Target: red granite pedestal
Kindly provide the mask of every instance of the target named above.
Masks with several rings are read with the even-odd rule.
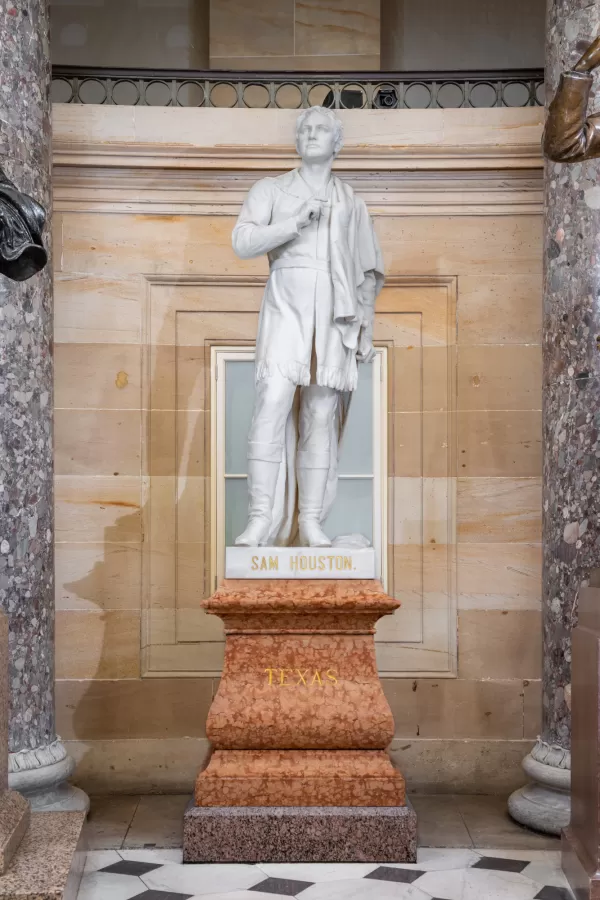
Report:
[[[572,711],[571,744],[571,823],[562,836],[562,866],[577,900],[600,900],[600,636],[600,571],[596,570],[592,575],[592,584],[579,592],[579,621],[572,634],[572,673],[571,696]]]
[[[197,777],[193,806],[186,812],[184,827],[184,860],[189,861],[265,861],[265,846],[270,846],[270,861],[412,860],[416,853],[416,816],[406,800],[404,778],[394,767],[386,751],[394,733],[393,718],[378,677],[375,657],[374,634],[376,620],[399,607],[375,581],[239,581],[229,580],[205,604],[206,610],[223,618],[226,634],[225,662],[221,682],[208,716],[207,733],[214,749],[207,766]],[[376,826],[377,809],[385,810]],[[366,842],[368,832],[380,837]]]

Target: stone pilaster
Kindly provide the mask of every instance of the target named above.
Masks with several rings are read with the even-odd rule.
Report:
[[[557,833],[569,822],[571,632],[577,620],[578,591],[587,581],[591,569],[600,565],[600,160],[568,166],[547,161],[545,177],[544,309],[543,326],[543,442],[543,730],[537,745],[523,763],[532,783],[511,796],[508,807],[515,820],[548,833]],[[590,42],[600,31],[600,4],[581,0],[548,0],[546,86],[548,102],[553,98],[561,72],[572,67]],[[593,85],[597,96],[598,78]]]
[[[10,695],[9,760],[9,785],[27,794],[34,808],[84,808],[86,796],[64,784],[75,766],[56,737],[54,706],[54,592],[53,455],[52,264],[29,280],[17,283],[0,276],[0,605],[9,617]],[[44,206],[50,221],[51,187],[50,67],[47,0],[0,0],[0,166],[14,183]],[[50,250],[50,229],[46,228],[45,243]]]

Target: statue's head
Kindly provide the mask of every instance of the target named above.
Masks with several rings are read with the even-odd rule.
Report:
[[[296,125],[296,148],[298,153],[303,160],[316,163],[328,161],[339,153],[343,144],[343,125],[332,110],[318,106],[313,106],[303,111],[298,117]]]

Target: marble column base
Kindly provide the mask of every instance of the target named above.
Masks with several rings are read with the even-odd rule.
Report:
[[[509,797],[508,810],[512,818],[521,824],[538,831],[549,834],[560,835],[563,829],[569,824],[571,808],[570,799],[570,753],[560,748],[551,746],[539,739],[537,744],[523,762],[524,770],[531,780],[529,784],[518,790]]]
[[[190,804],[184,816],[183,858],[186,863],[329,862],[380,862],[415,863],[417,850],[417,817],[409,801],[404,807],[235,807],[203,808]]]
[[[29,802],[33,812],[57,812],[80,811],[87,812],[89,808],[89,799],[83,791],[67,783],[75,768],[75,762],[68,754],[60,739],[51,744],[34,750],[9,754],[9,766],[8,781],[10,789],[19,791]]]

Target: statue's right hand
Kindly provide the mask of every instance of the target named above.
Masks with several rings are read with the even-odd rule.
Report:
[[[296,222],[298,229],[302,229],[308,225],[310,221],[319,217],[322,209],[322,201],[312,198],[304,203],[296,215]]]
[[[600,64],[600,34],[590,45],[574,67],[574,71],[583,72],[590,72],[597,68]]]

